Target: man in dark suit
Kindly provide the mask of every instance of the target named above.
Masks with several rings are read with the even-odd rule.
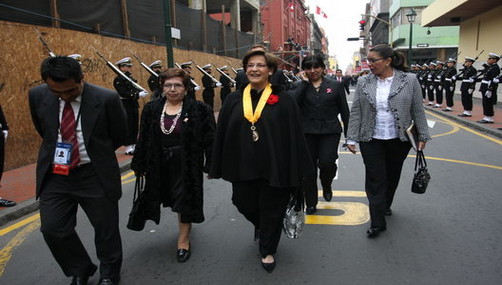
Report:
[[[1,104],[0,107],[0,181],[1,181],[3,173],[4,167],[4,154],[5,142],[7,138],[9,128],[2,109]],[[0,207],[11,207],[16,205],[16,202],[5,199],[4,200],[1,196],[0,199]],[[2,86],[0,86],[0,91],[2,88]]]
[[[349,87],[350,83],[350,79],[346,77],[343,76],[343,73],[341,69],[337,69],[335,72],[335,76],[332,78],[336,81],[342,83],[344,89],[346,93],[346,95],[348,95],[350,94]]]
[[[120,173],[115,153],[116,149],[123,144],[127,134],[126,113],[116,92],[83,82],[84,75],[78,62],[70,57],[52,57],[44,60],[41,66],[41,75],[46,84],[32,88],[29,92],[29,102],[32,119],[35,127],[42,139],[36,170],[36,196],[40,201],[41,231],[48,246],[66,276],[74,277],[71,284],[87,284],[88,278],[93,275],[97,268],[93,263],[75,231],[77,211],[79,204],[85,212],[95,230],[95,243],[97,255],[100,262],[100,285],[117,284],[119,280],[122,257],[121,239],[118,224],[118,201],[121,196],[121,188]],[[56,152],[64,151],[66,159],[54,156]]]

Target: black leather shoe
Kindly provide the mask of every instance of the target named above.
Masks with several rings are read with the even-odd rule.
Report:
[[[104,278],[100,280],[98,284],[99,285],[112,285],[119,284],[114,282],[113,283],[112,279],[108,278]]]
[[[272,273],[274,270],[276,266],[276,264],[275,260],[271,263],[267,263],[261,262],[262,266],[268,273]]]
[[[90,276],[94,275],[97,269],[97,266],[93,264],[92,265],[87,274],[82,276],[75,276],[73,277],[71,285],[86,285],[88,284],[88,280]]]
[[[327,200],[327,202],[331,201],[332,197],[332,190],[323,190],[323,196],[326,202]]]
[[[367,231],[367,234],[368,238],[372,238],[376,237],[382,232],[386,230],[386,227],[376,227],[371,226]]]
[[[187,261],[190,257],[191,253],[190,249],[178,249],[176,254],[177,260],[178,262],[183,263]]]
[[[317,211],[316,207],[307,207],[306,210],[306,214],[310,215],[315,213]]]
[[[477,123],[486,124],[491,124],[495,122],[493,121],[491,121],[483,119],[476,122],[479,122]]]
[[[13,201],[8,200],[1,198],[0,199],[0,207],[11,207],[17,205],[17,203]]]
[[[392,210],[390,209],[386,209],[384,213],[386,217],[387,216],[392,216]]]
[[[472,115],[467,115],[469,114],[461,113],[463,114],[458,114],[459,117],[472,117]]]

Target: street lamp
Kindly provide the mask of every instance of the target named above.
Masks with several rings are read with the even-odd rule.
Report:
[[[412,26],[415,21],[417,14],[413,9],[412,7],[410,11],[406,16],[410,24],[410,30],[409,41],[408,60],[408,65],[411,65],[412,53]]]

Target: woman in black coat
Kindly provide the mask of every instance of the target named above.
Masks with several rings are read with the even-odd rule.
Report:
[[[279,87],[270,85],[270,78],[277,69],[277,63],[273,56],[262,51],[252,51],[243,58],[243,65],[250,83],[228,96],[219,115],[210,176],[214,178],[222,178],[232,183],[232,201],[237,208],[255,227],[259,240],[259,249],[263,268],[270,273],[275,267],[275,255],[281,235],[282,222],[290,196],[300,185],[306,171],[313,171],[303,133],[299,110],[293,98]]]
[[[173,211],[178,213],[179,221],[179,229],[177,258],[179,262],[186,262],[191,255],[189,240],[191,223],[200,223],[204,221],[203,208],[203,172],[207,172],[209,168],[215,125],[214,115],[210,108],[204,103],[185,97],[190,81],[189,77],[182,69],[172,68],[160,74],[159,79],[163,92],[163,98],[150,102],[144,106],[141,119],[140,134],[131,166],[137,176],[146,176],[144,195],[146,202],[141,210],[145,218],[155,221],[158,225],[160,218],[160,205],[171,207]]]

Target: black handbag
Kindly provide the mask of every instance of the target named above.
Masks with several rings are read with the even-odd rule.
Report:
[[[294,239],[299,238],[303,232],[305,221],[304,207],[303,198],[303,192],[300,187],[296,189],[296,193],[292,193],[286,209],[286,211],[283,220],[283,230],[286,237]]]
[[[143,230],[147,220],[144,216],[143,211],[141,211],[141,205],[144,204],[144,197],[143,193],[144,187],[144,177],[137,177],[136,180],[133,201],[133,205],[131,211],[129,215],[129,219],[127,224],[127,228],[134,231],[139,231]]]
[[[417,151],[415,166],[415,171],[412,183],[411,191],[414,193],[421,194],[425,193],[429,182],[431,178],[429,174],[425,157],[422,150]]]

